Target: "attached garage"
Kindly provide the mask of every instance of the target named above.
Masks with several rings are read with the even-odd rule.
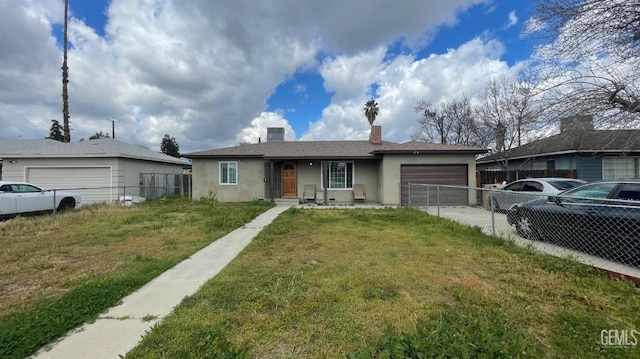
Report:
[[[453,186],[468,186],[468,165],[414,165],[416,164],[407,165],[403,164],[401,167],[401,205],[405,206],[409,204],[409,183],[416,184],[448,185]],[[434,187],[420,186],[412,186],[411,191],[411,205],[416,206],[437,205],[469,205],[469,194],[467,189],[449,188],[441,187],[438,189]]]
[[[99,202],[109,202],[113,200],[112,175],[112,168],[106,167],[26,167],[26,181],[36,184],[45,189],[70,189],[81,194],[83,204],[89,204]]]

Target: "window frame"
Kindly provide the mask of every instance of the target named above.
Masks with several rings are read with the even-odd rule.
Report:
[[[639,170],[639,157],[629,156],[607,156],[602,158],[602,179],[607,180],[615,179],[636,178],[640,176]],[[631,171],[633,171],[632,177],[627,175],[623,177],[616,176],[616,162],[621,162],[624,161],[631,161]],[[624,170],[627,172],[629,171],[629,164],[627,163]],[[621,169],[622,163],[618,163],[618,171],[622,170]],[[609,173],[606,171],[611,171]]]
[[[329,166],[328,172],[329,184],[330,186],[331,182],[331,168],[332,164],[345,164],[345,174],[344,178],[345,188],[341,187],[335,188],[329,186],[326,190],[334,190],[338,191],[343,190],[353,190],[353,185],[355,182],[355,161],[327,161],[323,163],[321,169],[321,187],[324,191],[325,187],[324,178],[325,164]],[[349,164],[351,165],[351,186],[347,187],[349,176],[348,172]]]
[[[239,172],[238,169],[238,161],[219,161],[219,185],[225,185],[223,186],[232,185],[237,185],[238,183]],[[235,181],[230,183],[229,179],[229,165],[234,165],[235,169]],[[223,165],[227,165],[227,173],[226,178],[223,178]],[[227,181],[222,181],[225,180]]]

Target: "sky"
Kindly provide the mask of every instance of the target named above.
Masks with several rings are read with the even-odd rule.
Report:
[[[465,94],[472,97],[482,91],[491,78],[514,76],[534,54],[534,41],[522,35],[531,17],[532,2],[519,0],[267,0],[69,0],[69,100],[72,142],[100,132],[111,134],[113,120],[116,139],[158,151],[164,134],[175,137],[182,153],[232,146],[266,139],[266,127],[284,127],[286,140],[367,140],[370,126],[363,112],[363,104],[370,99],[378,101],[380,112],[374,124],[382,126],[383,140],[406,143],[417,129],[416,102],[423,99],[435,103]],[[0,127],[0,139],[36,139],[48,136],[52,118],[62,122],[63,0],[0,0]]]

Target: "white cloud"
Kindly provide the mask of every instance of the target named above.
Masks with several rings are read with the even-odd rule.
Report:
[[[377,80],[387,50],[381,46],[371,51],[360,53],[353,56],[341,55],[331,59],[326,59],[320,68],[320,73],[324,79],[324,86],[327,91],[334,93],[333,102],[342,102],[349,99],[360,98],[366,94],[368,86]]]
[[[311,124],[308,131],[302,135],[302,139],[309,140],[340,139],[368,139],[369,125],[363,113],[363,106],[367,99],[366,92],[370,84],[376,82],[380,112],[375,124],[382,125],[384,140],[407,142],[415,130],[417,116],[413,110],[417,101],[421,99],[437,103],[443,100],[465,95],[474,96],[483,90],[489,80],[499,74],[514,74],[519,65],[512,67],[500,59],[506,49],[500,41],[476,38],[455,49],[451,49],[445,54],[433,54],[427,58],[418,60],[413,56],[399,56],[388,62],[379,59],[377,63],[371,63],[370,68],[378,69],[378,73],[369,80],[361,83],[358,92],[351,83],[341,84],[350,92],[356,94],[347,100],[335,101],[324,110],[322,118]],[[341,71],[348,73],[360,71],[361,62],[356,60],[361,57],[356,55],[353,59],[341,58],[341,65],[348,64],[354,68],[341,68]],[[340,93],[343,88],[335,88],[336,93]]]
[[[465,83],[460,89],[473,89],[476,76],[466,68],[486,71],[486,67],[471,65],[462,48],[420,62],[402,57],[385,59],[387,45],[399,39],[412,49],[420,49],[439,26],[457,24],[459,12],[485,0],[407,1],[400,3],[383,0],[317,1],[284,0],[268,2],[259,1],[163,0],[111,0],[107,12],[107,21],[103,36],[74,16],[73,1],[71,7],[69,66],[70,70],[69,94],[73,141],[100,131],[110,132],[111,120],[116,119],[116,138],[157,150],[165,132],[175,136],[183,152],[219,147],[245,135],[253,141],[256,129],[261,132],[263,125],[267,100],[279,85],[299,71],[311,69],[321,71],[326,89],[334,93],[332,104],[324,109],[322,119],[313,123],[304,138],[365,138],[369,127],[360,111],[373,83],[379,85],[377,93],[381,109],[379,120],[398,138],[404,137],[402,126],[412,121],[411,109],[416,94],[407,90],[419,91],[416,82],[425,90],[420,96],[452,90],[456,83]],[[19,2],[0,0],[0,32],[21,35],[0,37],[0,79],[4,85],[0,90],[0,122],[3,138],[39,138],[47,136],[51,118],[61,119],[61,73],[62,53],[52,32],[63,20],[63,0],[27,0]],[[468,50],[490,65],[501,63],[496,59]],[[487,51],[499,50],[488,41],[479,46]],[[459,70],[448,56],[465,64]],[[434,84],[431,78],[449,82]],[[459,73],[468,73],[470,77],[464,80]]]
[[[545,23],[540,19],[536,17],[530,17],[525,23],[524,29],[523,30],[523,34],[531,34],[540,31],[544,30],[546,27]]]
[[[285,140],[290,141],[294,141],[296,138],[295,132],[287,120],[283,116],[283,112],[279,111],[280,112],[264,112],[252,120],[250,126],[242,129],[235,143],[257,143],[260,141],[266,141],[267,137],[267,127],[281,127],[285,129]]]
[[[518,23],[518,18],[515,11],[511,11],[508,16],[508,23],[506,26],[506,28],[512,27]]]

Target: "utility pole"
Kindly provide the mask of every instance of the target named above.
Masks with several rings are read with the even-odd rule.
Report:
[[[65,0],[64,23],[64,41],[62,73],[62,83],[63,87],[62,91],[63,107],[63,126],[64,142],[68,143],[70,140],[69,114],[68,91],[67,86],[69,81],[68,78],[67,51],[68,45],[68,1],[70,0]]]
[[[112,139],[115,139],[115,120],[112,119]]]

